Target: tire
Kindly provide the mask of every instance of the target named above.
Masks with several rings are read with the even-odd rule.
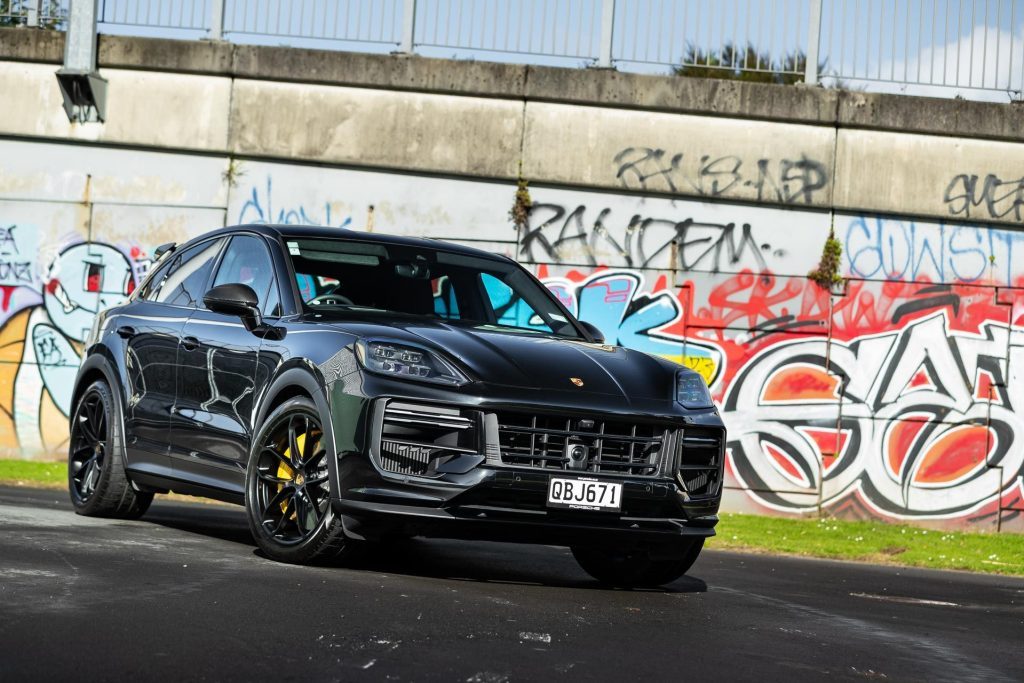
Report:
[[[322,437],[322,423],[314,403],[306,397],[296,397],[285,402],[267,417],[253,441],[246,473],[245,504],[251,532],[261,551],[272,559],[293,564],[311,564],[342,560],[355,556],[361,549],[357,542],[346,537],[340,517],[333,513],[330,503],[330,470]]]
[[[137,519],[144,514],[152,502],[153,494],[135,491],[125,469],[124,441],[119,417],[111,389],[104,381],[96,381],[87,387],[74,407],[69,444],[68,469],[69,494],[76,513],[80,515],[124,519]]]
[[[704,543],[704,537],[685,541],[678,555],[670,557],[654,556],[647,550],[619,551],[588,547],[573,547],[572,552],[580,567],[598,581],[609,586],[629,588],[638,587],[655,587],[671,583],[685,574],[698,558]]]

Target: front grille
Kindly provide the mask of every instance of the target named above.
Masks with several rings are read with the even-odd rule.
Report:
[[[461,454],[474,454],[479,452],[477,425],[478,421],[472,413],[465,415],[458,409],[428,405],[389,401],[384,409],[380,441],[379,460],[382,470],[398,474],[421,476],[436,476],[437,465]]]
[[[610,420],[508,412],[501,412],[497,414],[500,453],[502,464],[541,469],[641,476],[653,476],[658,469],[659,457],[666,433],[665,427],[654,425]]]
[[[689,495],[694,497],[717,495],[721,484],[722,430],[702,428],[684,428],[679,445],[679,479]]]

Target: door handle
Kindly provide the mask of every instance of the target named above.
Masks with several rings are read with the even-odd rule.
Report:
[[[182,346],[187,350],[190,351],[194,350],[200,346],[200,341],[195,337],[191,336],[187,336],[181,339]]]
[[[117,328],[116,333],[121,337],[125,339],[130,339],[136,335],[136,331],[134,327],[128,326],[121,326]]]

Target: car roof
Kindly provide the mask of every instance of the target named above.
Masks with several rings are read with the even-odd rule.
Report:
[[[190,243],[202,238],[220,235],[226,235],[241,231],[255,232],[273,238],[325,238],[337,240],[346,240],[443,250],[473,256],[501,260],[511,260],[506,256],[450,242],[434,239],[381,234],[343,228],[297,225],[271,224],[240,224],[215,230],[188,241]]]

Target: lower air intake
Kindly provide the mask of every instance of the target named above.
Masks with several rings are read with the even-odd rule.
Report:
[[[422,404],[390,401],[385,405],[378,458],[381,469],[395,474],[421,476],[437,476],[436,466],[461,454],[475,454],[480,452],[477,427],[478,419],[471,411],[466,414],[458,409]]]
[[[721,485],[722,441],[722,430],[699,428],[687,428],[683,430],[679,448],[679,480],[690,496],[696,497],[717,495]]]

